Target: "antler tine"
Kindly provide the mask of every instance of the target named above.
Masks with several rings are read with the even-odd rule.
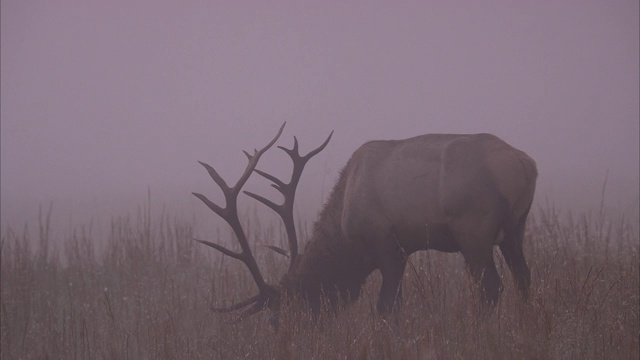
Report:
[[[257,295],[250,298],[240,302],[227,307],[216,307],[212,306],[210,307],[212,311],[219,313],[223,313],[235,311],[241,309],[242,309],[259,301],[262,297],[261,295]]]
[[[290,149],[281,146],[277,146],[287,153],[293,161],[293,171],[289,183],[285,183],[274,176],[256,169],[255,172],[273,182],[272,186],[278,190],[284,197],[284,202],[280,205],[252,192],[244,191],[244,193],[263,203],[280,215],[285,225],[289,244],[290,254],[289,272],[291,270],[296,261],[298,254],[298,246],[297,237],[293,215],[293,206],[295,198],[295,193],[303,170],[307,162],[326,147],[332,136],[333,130],[325,141],[321,145],[304,156],[301,156],[298,149],[298,142],[296,137],[294,137],[294,146]]]
[[[237,197],[240,191],[257,165],[260,158],[267,150],[273,146],[282,133],[286,122],[284,122],[276,135],[266,146],[259,150],[254,150],[254,155],[244,152],[248,159],[248,163],[245,170],[233,187],[229,186],[213,167],[203,162],[199,162],[207,171],[213,180],[220,188],[224,195],[226,204],[224,208],[216,204],[200,193],[192,193],[214,212],[228,223],[236,235],[239,244],[241,248],[241,252],[232,251],[220,245],[207,241],[195,239],[194,240],[211,247],[231,257],[242,261],[248,268],[252,276],[258,287],[260,294],[230,307],[219,309],[222,311],[231,311],[240,309],[259,301],[266,301],[268,295],[271,291],[262,276],[249,246],[246,235],[242,227],[238,216],[237,205]]]
[[[208,241],[196,239],[197,238],[193,238],[193,240],[197,241],[203,244],[213,248],[221,252],[226,255],[239,260],[243,261],[243,255],[240,253],[235,252],[228,249],[222,246]]]
[[[255,150],[253,155],[248,154],[245,150],[244,154],[248,157],[249,161],[246,168],[244,172],[232,190],[236,197],[240,190],[242,188],[257,165],[260,158],[267,150],[273,146],[280,136],[286,124],[285,121],[281,126],[276,136],[272,139],[270,143],[260,150]]]
[[[298,144],[297,139],[294,135],[294,145],[292,149],[288,149],[282,146],[277,147],[281,149],[288,153],[292,159],[295,157],[294,162],[297,159],[303,160],[303,167],[306,163],[306,162],[323,150],[329,142],[332,136],[334,131],[332,131],[325,141],[317,148],[311,151],[305,156],[300,156],[298,149]]]
[[[257,313],[263,310],[267,307],[267,303],[259,300],[254,303],[249,307],[242,311],[239,315],[234,321],[234,323],[237,323],[248,317]]]

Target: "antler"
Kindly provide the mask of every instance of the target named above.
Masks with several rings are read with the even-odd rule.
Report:
[[[277,140],[280,136],[287,122],[283,123],[275,137],[261,150],[254,150],[254,155],[244,152],[248,159],[247,167],[235,185],[231,188],[214,168],[203,162],[198,161],[208,172],[212,179],[220,188],[224,195],[226,204],[224,208],[212,202],[205,196],[199,193],[192,193],[204,203],[215,213],[226,221],[235,233],[241,248],[241,252],[236,252],[214,243],[203,240],[193,239],[221,252],[226,255],[241,261],[247,266],[259,290],[259,294],[246,300],[224,308],[212,308],[218,312],[227,312],[241,309],[253,305],[241,313],[239,320],[263,309],[273,295],[274,289],[265,283],[249,246],[246,235],[239,220],[237,208],[237,198],[240,191],[257,165],[260,158]]]
[[[285,183],[274,176],[262,171],[255,169],[254,171],[273,182],[272,186],[280,192],[284,197],[284,202],[279,205],[257,194],[245,190],[244,193],[261,202],[279,214],[284,223],[288,238],[290,253],[289,251],[290,259],[289,270],[290,272],[295,263],[298,253],[298,249],[297,236],[293,216],[293,207],[296,189],[300,179],[303,170],[307,162],[314,156],[323,150],[331,139],[333,130],[324,143],[304,156],[301,156],[298,149],[298,142],[296,137],[294,137],[294,144],[292,150],[278,145],[278,147],[287,153],[293,161],[293,170],[290,182]]]

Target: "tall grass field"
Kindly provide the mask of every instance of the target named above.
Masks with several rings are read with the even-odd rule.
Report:
[[[525,304],[520,300],[510,274],[498,250],[494,254],[505,289],[495,310],[484,318],[476,315],[476,290],[466,272],[461,255],[424,251],[412,256],[404,276],[404,306],[393,318],[381,318],[374,309],[381,277],[375,271],[368,280],[361,299],[336,313],[325,311],[316,319],[294,304],[284,309],[277,332],[270,324],[269,310],[234,324],[234,314],[216,314],[209,307],[227,305],[258,293],[255,284],[244,265],[192,240],[195,223],[178,218],[152,213],[146,203],[137,215],[112,218],[105,240],[97,240],[90,226],[76,228],[67,236],[54,236],[47,210],[40,214],[40,226],[9,228],[1,236],[1,298],[0,355],[2,359],[636,359],[640,358],[640,288],[638,219],[612,221],[601,211],[583,215],[557,211],[551,206],[532,209],[525,238],[525,253],[532,272],[531,297]],[[259,245],[265,238],[286,244],[284,229],[279,223],[265,224],[247,215],[242,219],[261,270],[269,283],[277,283],[289,260]],[[236,249],[237,243],[225,228],[208,238]],[[301,246],[308,238],[309,230],[299,227]]]

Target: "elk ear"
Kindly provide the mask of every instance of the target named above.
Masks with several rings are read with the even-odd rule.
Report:
[[[272,245],[262,245],[274,251],[279,254],[283,255],[287,257],[290,257],[290,255],[288,251],[276,246]]]

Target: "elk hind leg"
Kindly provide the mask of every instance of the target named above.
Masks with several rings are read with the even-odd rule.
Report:
[[[492,248],[489,248],[489,251],[484,251],[481,253],[465,254],[465,261],[468,269],[475,283],[479,285],[481,290],[480,295],[481,305],[484,310],[493,308],[496,304],[502,291],[502,285],[493,259]]]
[[[526,214],[521,218],[513,229],[505,231],[505,238],[499,245],[499,247],[507,265],[513,274],[517,287],[524,302],[527,300],[531,279],[530,271],[525,258],[523,250],[523,240],[526,221]]]
[[[498,221],[493,221],[490,216],[480,219],[470,214],[451,221],[451,228],[455,238],[459,245],[468,270],[476,285],[480,287],[480,293],[481,307],[483,311],[494,307],[502,291],[502,284],[493,259],[493,242],[497,236],[499,229]]]

